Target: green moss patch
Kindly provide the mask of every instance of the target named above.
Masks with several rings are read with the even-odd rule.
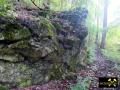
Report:
[[[25,48],[29,48],[29,44],[27,40],[23,40],[21,41],[20,41],[16,43],[9,45],[10,48],[19,48],[20,49]]]
[[[18,86],[21,87],[26,87],[31,86],[32,83],[30,78],[23,78],[21,79],[22,78],[18,79]]]
[[[62,78],[62,76],[64,73],[64,71],[62,67],[62,64],[54,64],[52,68],[49,73],[49,76],[51,80],[54,79],[58,79]]]
[[[4,35],[0,35],[4,37],[4,40],[15,41],[13,40],[18,40],[29,37],[31,34],[29,30],[28,29],[21,26],[17,24],[7,24],[3,33],[2,34]]]
[[[54,36],[54,32],[55,28],[53,24],[52,26],[52,23],[48,20],[44,18],[42,18],[41,21],[40,25],[42,26],[40,27],[46,30],[48,30],[47,36],[49,36],[53,37]]]
[[[0,84],[0,90],[8,90],[10,89],[6,86]]]

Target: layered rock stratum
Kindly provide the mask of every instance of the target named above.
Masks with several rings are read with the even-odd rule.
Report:
[[[85,8],[78,8],[70,11],[62,12],[53,15],[48,19],[41,16],[38,13],[34,15],[29,12],[31,15],[27,17],[24,16],[13,18],[0,17],[0,81],[1,85],[6,85],[11,88],[18,87],[23,87],[45,83],[51,80],[66,78],[72,76],[71,72],[76,72],[76,71],[81,69],[88,62],[87,59],[87,49],[85,46],[85,39],[87,35],[87,29],[85,20],[87,16],[88,12]]]

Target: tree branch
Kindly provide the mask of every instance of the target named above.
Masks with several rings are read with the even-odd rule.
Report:
[[[50,9],[44,9],[39,7],[35,2],[35,0],[31,0],[31,1],[34,5],[35,6],[40,10],[44,11],[48,11]]]

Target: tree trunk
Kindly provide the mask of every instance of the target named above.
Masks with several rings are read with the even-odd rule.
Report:
[[[105,47],[106,40],[107,28],[107,14],[108,4],[108,0],[104,0],[104,12],[103,25],[102,37],[101,44],[101,48],[104,49]]]
[[[99,23],[100,20],[98,16],[97,17],[97,26],[96,39],[96,44],[98,47],[99,43],[99,31],[100,21]]]
[[[97,2],[95,10],[95,15],[96,23],[97,27],[96,36],[95,42],[98,48],[99,38],[99,24],[100,26],[99,22],[99,18],[98,9],[100,8],[99,5],[99,3],[100,5],[99,0],[97,0]]]
[[[96,42],[95,42],[98,47],[98,32],[97,30],[96,37]]]

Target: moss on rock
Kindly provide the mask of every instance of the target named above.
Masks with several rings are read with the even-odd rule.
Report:
[[[62,67],[62,64],[58,63],[54,63],[56,64],[53,64],[53,66],[49,73],[49,77],[51,80],[54,79],[59,79],[63,77],[61,77],[64,73],[64,71]]]
[[[13,50],[14,49],[8,48],[3,48],[1,49],[0,50],[0,59],[3,60],[11,62],[23,61],[24,59],[24,58]]]
[[[37,51],[31,48],[24,48],[26,49],[22,49],[15,51],[22,54],[23,56],[28,57],[34,60],[37,60],[42,57],[42,55],[41,51]]]
[[[7,24],[4,31],[3,32],[1,36],[1,38],[4,38],[4,40],[15,41],[13,40],[18,40],[29,37],[31,34],[29,30],[28,29],[21,26],[17,24]]]
[[[29,48],[29,44],[27,40],[22,40],[16,43],[12,44],[9,45],[10,48],[19,48],[20,49],[25,48]]]
[[[18,67],[19,70],[23,72],[24,72],[30,69],[25,65],[23,64],[24,65],[19,64]]]
[[[4,84],[8,85],[8,87],[12,87],[15,86],[19,87],[26,86],[30,86],[31,84],[31,75],[32,71],[30,67],[28,65],[20,63],[11,63],[7,62],[9,63],[1,61],[0,60],[0,65],[1,69],[0,67],[1,70],[0,77],[1,75],[0,80],[2,82],[6,82],[4,81],[8,82]],[[1,88],[0,90],[2,90]]]
[[[16,52],[12,49],[8,48],[0,48],[0,55],[14,55],[15,53]]]
[[[63,28],[61,24],[54,22],[53,24],[56,29],[57,30],[61,30]]]
[[[18,80],[18,86],[21,87],[27,87],[32,85],[32,83],[31,78],[26,78],[28,77],[24,78],[20,78],[16,80]]]
[[[76,72],[77,65],[77,61],[78,55],[79,53],[74,54],[76,55],[71,56],[71,59],[69,63],[70,67],[70,71],[75,72]]]
[[[10,89],[6,86],[0,84],[0,90],[8,90]]]
[[[40,24],[41,28],[48,30],[48,31],[46,35],[47,36],[53,37],[55,35],[54,32],[55,28],[53,24],[52,26],[52,23],[48,20],[44,18],[42,18]]]

